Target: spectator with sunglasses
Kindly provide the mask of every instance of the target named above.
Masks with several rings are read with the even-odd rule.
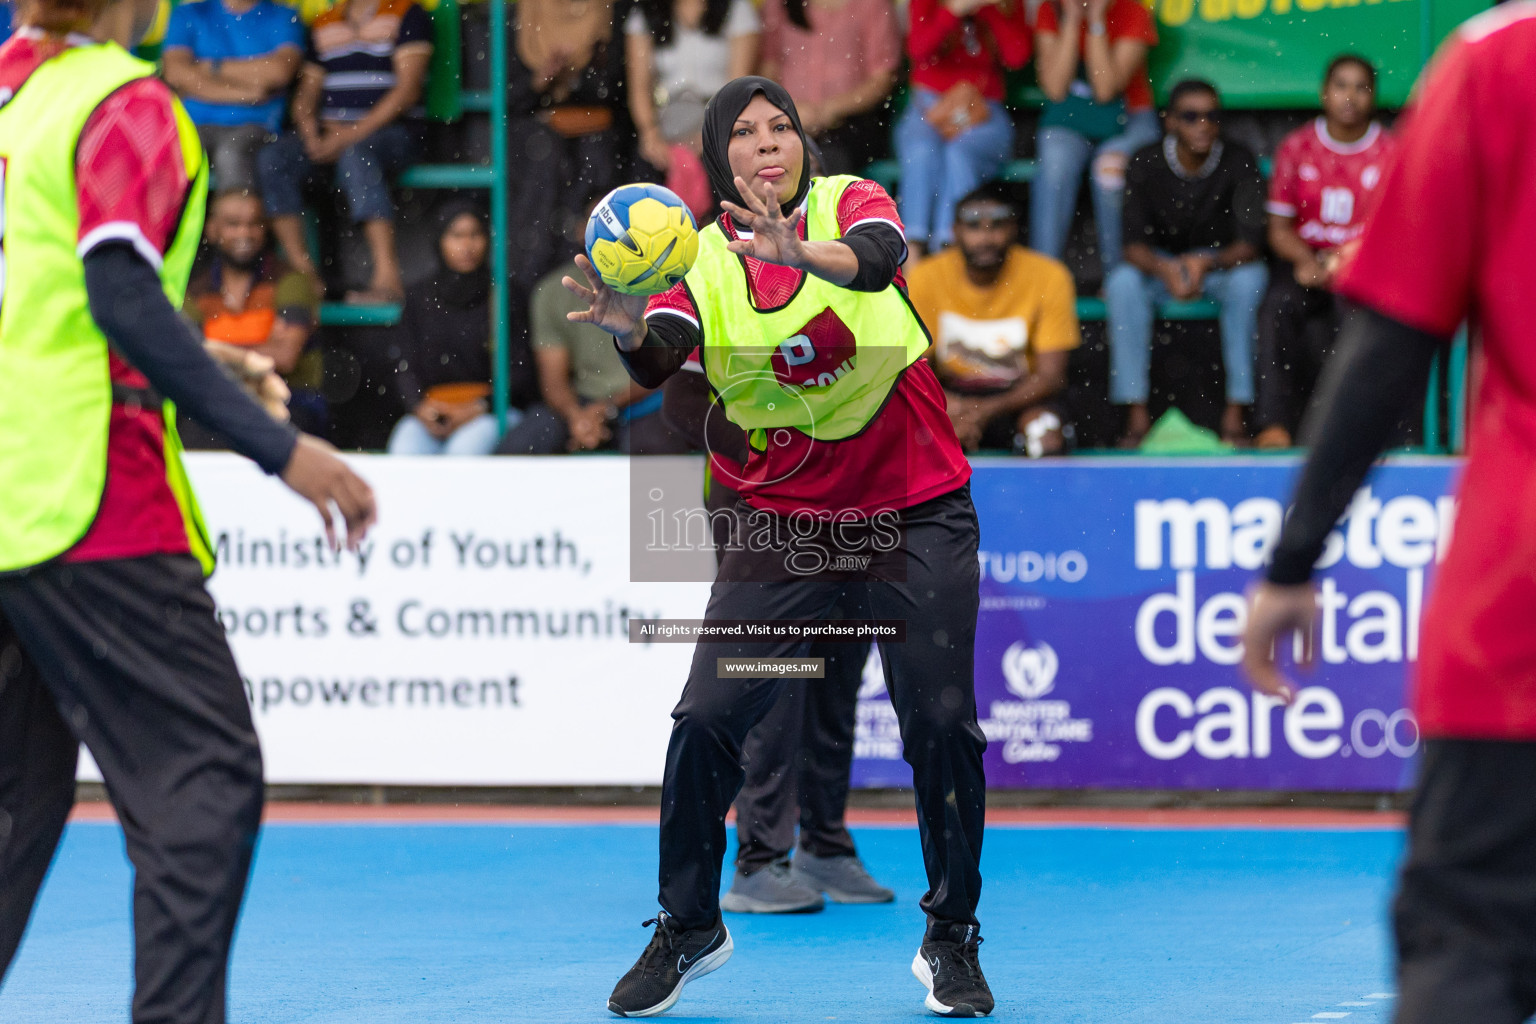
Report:
[[[910,273],[909,296],[934,341],[929,355],[945,394],[948,414],[964,449],[1005,449],[1035,457],[1062,453],[1065,447],[1065,413],[1056,401],[1066,384],[1069,353],[1081,343],[1072,277],[1062,262],[1019,245],[1018,211],[1002,187],[992,183],[965,195],[957,206],[952,247],[917,264]]]
[[[1128,168],[1124,209],[1124,262],[1109,274],[1105,287],[1111,358],[1111,401],[1128,407],[1122,447],[1136,447],[1151,426],[1147,405],[1152,334],[1158,302],[1211,298],[1221,306],[1219,317],[1227,403],[1220,426],[1224,442],[1245,444],[1244,407],[1253,403],[1253,353],[1257,309],[1265,294],[1268,274],[1261,255],[1266,232],[1264,183],[1252,151],[1220,136],[1220,97],[1213,84],[1192,79],[1179,82],[1169,94],[1163,139],[1136,152]]]

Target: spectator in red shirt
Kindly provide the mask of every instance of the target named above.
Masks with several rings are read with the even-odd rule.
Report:
[[[1365,58],[1344,54],[1329,63],[1321,92],[1323,114],[1286,137],[1276,152],[1267,205],[1269,245],[1283,265],[1272,279],[1258,318],[1255,416],[1258,448],[1289,448],[1320,369],[1333,350],[1343,312],[1331,287],[1343,253],[1362,231],[1366,209],[1395,149],[1395,140],[1374,119],[1376,70]]]
[[[909,101],[895,131],[895,150],[901,165],[900,200],[911,254],[915,257],[952,243],[955,206],[960,198],[993,176],[1012,150],[1015,129],[1004,105],[1004,70],[1021,68],[1031,55],[1031,41],[1023,0],[912,0],[907,50],[912,63]]]
[[[169,301],[205,200],[203,154],[180,103],[147,64],[130,71],[124,50],[141,35],[153,6],[104,0],[31,0],[20,8],[17,33],[0,46],[0,117],[4,117],[7,279],[0,340],[8,365],[0,380],[0,464],[44,488],[0,503],[0,534],[8,543],[0,595],[0,983],[14,958],[73,805],[82,743],[100,766],[134,869],[135,986],[131,1018],[168,1024],[222,1024],[226,1018],[228,956],[257,838],[263,798],[261,754],[240,675],[204,581],[212,552],[189,498],[167,398],[314,505],[334,539],[333,504],[340,512],[354,550],[375,517],[372,491],[320,442],[275,422],[220,370]],[[59,431],[76,461],[38,458],[28,423]],[[40,146],[16,126],[45,124],[59,145]],[[37,368],[83,367],[37,389]],[[65,529],[38,527],[39,516],[58,516]],[[84,536],[66,540],[89,511]]]
[[[1435,355],[1464,321],[1471,321],[1486,353],[1452,536],[1425,609],[1412,703],[1423,739],[1419,778],[1410,807],[1408,850],[1393,909],[1398,965],[1396,1024],[1515,1024],[1536,1014],[1536,788],[1536,535],[1536,505],[1528,497],[1536,472],[1536,294],[1530,286],[1530,240],[1536,233],[1536,83],[1536,4],[1521,1],[1496,8],[1464,24],[1425,78],[1356,254],[1336,280],[1338,293],[1365,308],[1346,325],[1338,357],[1327,366],[1316,440],[1266,578],[1253,592],[1244,639],[1244,664],[1256,688],[1289,701],[1294,693],[1273,662],[1278,639],[1294,630],[1311,631],[1316,605],[1310,575],[1330,532],[1390,436],[1394,420],[1411,402]]]
[[[891,0],[765,0],[762,11],[761,74],[786,86],[794,97],[806,131],[819,150],[822,169],[827,174],[858,174],[883,149],[888,121],[881,115],[895,83],[901,60],[901,32]]]
[[[1137,0],[1044,0],[1036,11],[1034,31],[1038,82],[1048,98],[1037,127],[1037,174],[1031,185],[1031,247],[1060,260],[1070,231],[1084,168],[1092,161],[1091,184],[1100,258],[1105,276],[1122,260],[1121,215],[1126,170],[1131,154],[1158,139],[1160,133],[1146,63],[1148,51],[1159,40],[1150,10]]]

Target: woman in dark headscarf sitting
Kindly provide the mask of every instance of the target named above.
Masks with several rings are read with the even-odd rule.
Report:
[[[985,1016],[994,1004],[978,963],[979,858],[984,818],[983,736],[977,724],[973,685],[974,638],[978,603],[977,523],[969,491],[970,470],[947,416],[943,391],[923,356],[930,340],[898,277],[906,246],[894,202],[876,183],[849,176],[811,178],[803,131],[789,94],[768,79],[749,77],[732,81],[710,101],[704,131],[704,160],[725,214],[701,231],[699,259],[681,285],[648,301],[613,293],[581,262],[590,287],[565,279],[590,308],[569,316],[608,329],[637,382],[656,388],[696,349],[725,414],[748,434],[749,452],[740,479],[729,482],[743,497],[732,513],[736,541],[725,546],[705,617],[715,624],[754,620],[825,621],[839,604],[866,600],[875,620],[904,620],[906,642],[880,641],[887,679],[913,772],[929,888],[921,903],[929,922],[912,970],[929,989],[925,1005],[944,1016]],[[685,983],[724,964],[733,947],[718,908],[725,816],[742,782],[741,740],[778,697],[779,678],[718,675],[717,659],[800,656],[809,641],[792,636],[699,642],[674,721],[663,783],[660,912],[650,946],[609,998],[609,1010],[625,1016],[658,1014],[673,1005]]]
[[[438,253],[442,268],[432,277],[408,290],[397,334],[400,356],[395,379],[396,389],[408,413],[395,427],[387,444],[392,455],[489,455],[503,432],[492,412],[492,372],[490,350],[490,274],[488,263],[489,234],[485,211],[470,201],[455,201],[442,210]]]

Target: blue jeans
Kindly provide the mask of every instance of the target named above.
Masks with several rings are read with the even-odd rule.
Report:
[[[941,98],[936,92],[915,86],[895,132],[895,146],[901,169],[900,208],[908,239],[938,247],[952,242],[955,208],[959,199],[994,175],[1013,148],[1014,128],[1007,110],[998,102],[988,102],[989,118],[947,142],[922,116]]]
[[[439,455],[462,456],[487,455],[493,451],[501,435],[501,430],[492,414],[486,413],[466,422],[445,440],[437,440],[427,429],[424,423],[414,415],[407,415],[398,422],[389,439],[387,449],[389,455]],[[508,419],[509,425],[515,425],[521,415],[515,410],[509,410]]]
[[[1154,111],[1141,111],[1130,115],[1124,133],[1097,144],[1066,127],[1042,127],[1037,134],[1037,171],[1031,186],[1030,232],[1032,248],[1058,259],[1062,258],[1073,219],[1084,169],[1093,161],[1092,195],[1101,262],[1106,275],[1120,262],[1123,247],[1121,214],[1125,180],[1124,168],[1135,151],[1159,139],[1160,132]]]
[[[393,221],[395,215],[389,180],[418,159],[420,147],[418,133],[410,127],[395,121],[343,151],[334,166],[336,184],[346,198],[352,220],[356,223],[371,221]],[[265,208],[270,216],[296,216],[302,213],[304,203],[303,188],[306,179],[319,168],[309,159],[297,134],[289,132],[264,147],[257,157],[257,170]]]
[[[1145,404],[1148,397],[1152,337],[1156,304],[1172,299],[1163,282],[1123,262],[1110,273],[1104,285],[1111,356],[1110,397],[1115,404]],[[1257,308],[1265,295],[1268,271],[1262,260],[1223,270],[1213,270],[1204,275],[1202,296],[1220,303],[1219,323],[1226,376],[1226,399],[1229,404],[1249,405],[1254,401],[1253,366]]]

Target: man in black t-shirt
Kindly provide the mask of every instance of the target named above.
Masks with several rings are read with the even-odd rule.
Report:
[[[1261,257],[1265,232],[1264,185],[1253,154],[1242,145],[1220,139],[1220,102],[1216,89],[1205,81],[1185,80],[1173,88],[1165,115],[1165,138],[1136,152],[1128,166],[1123,221],[1126,261],[1108,274],[1105,291],[1112,358],[1111,400],[1129,407],[1122,446],[1135,446],[1151,426],[1147,408],[1152,330],[1158,302],[1210,298],[1219,303],[1227,405],[1222,421],[1222,439],[1237,444],[1244,440],[1243,407],[1253,402],[1252,368],[1256,310],[1266,290],[1267,271]]]

